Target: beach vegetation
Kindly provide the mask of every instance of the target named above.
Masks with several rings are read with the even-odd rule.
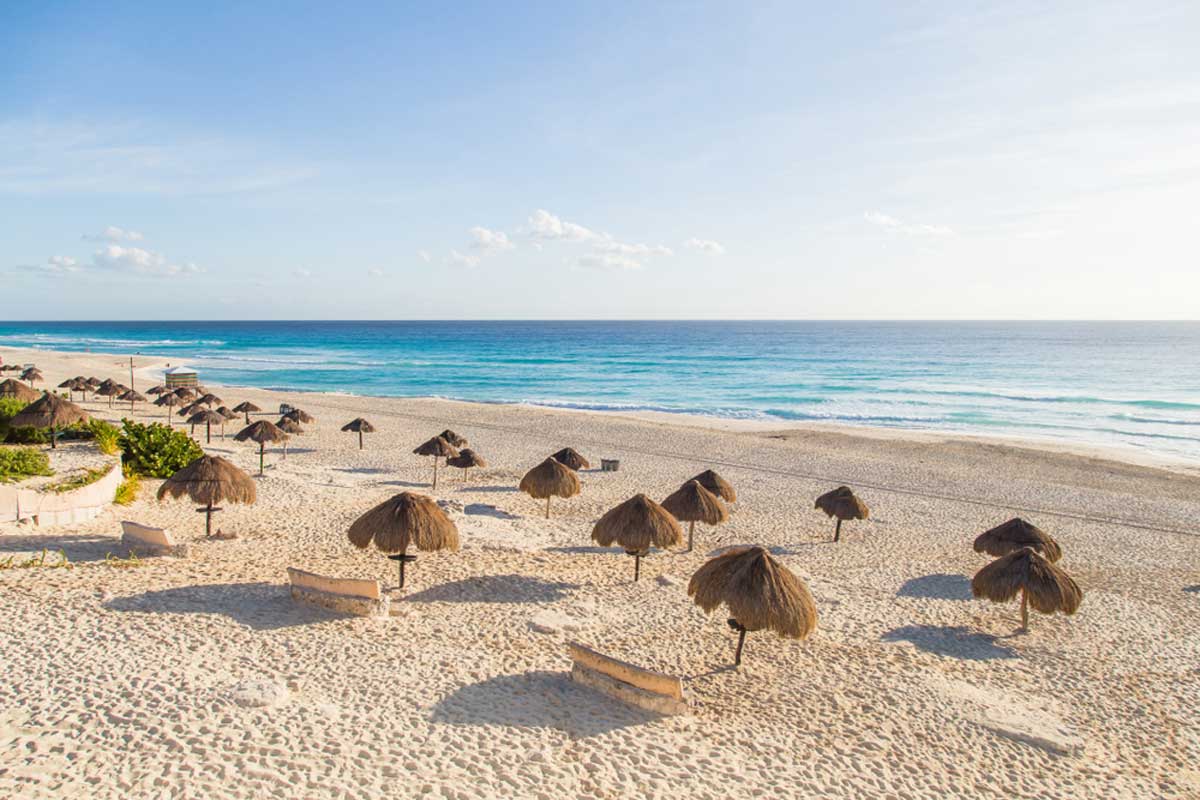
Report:
[[[42,488],[42,491],[59,494],[76,490],[92,484],[100,480],[111,472],[116,464],[110,464],[104,467],[89,468],[56,482],[50,484]]]
[[[128,556],[124,558],[116,556],[111,552],[106,552],[104,560],[106,564],[112,567],[123,568],[130,568],[144,566],[146,562],[138,558],[135,551],[131,550]]]
[[[45,453],[31,447],[20,447],[18,448],[0,448],[0,483],[13,482],[36,476],[48,476],[54,474],[49,465],[49,458]]]
[[[22,561],[16,561],[14,556],[10,555],[7,559],[0,560],[0,570],[33,568],[66,569],[73,569],[73,565],[69,560],[64,550],[60,549],[57,551],[59,558],[57,562],[46,564],[47,551],[44,547],[39,554]]]
[[[127,419],[123,421],[119,441],[127,474],[134,474],[142,477],[167,478],[204,454],[202,448],[184,432],[159,423],[141,424]]]
[[[120,429],[112,424],[100,419],[92,419],[87,423],[86,427],[99,451],[106,455],[116,455],[120,450]]]
[[[127,468],[123,470],[124,478],[117,488],[114,499],[114,503],[119,505],[126,506],[131,504],[136,500],[141,488],[141,483],[140,476],[136,473]]]

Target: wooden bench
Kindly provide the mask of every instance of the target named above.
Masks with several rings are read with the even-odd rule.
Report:
[[[361,616],[387,616],[389,612],[389,599],[382,594],[379,580],[333,578],[290,567],[287,569],[292,599],[297,601],[318,605],[333,611]]]
[[[689,709],[683,694],[680,678],[644,668],[606,656],[577,642],[570,642],[568,646],[568,652],[572,660],[572,680],[619,700],[659,714],[674,715],[689,713]]]
[[[187,557],[191,552],[188,544],[175,543],[168,530],[144,525],[130,521],[122,521],[122,544],[125,549],[139,556],[162,556]]]

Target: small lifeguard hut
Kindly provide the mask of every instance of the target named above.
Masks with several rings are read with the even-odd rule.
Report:
[[[182,366],[175,366],[164,371],[165,386],[169,389],[174,389],[183,387],[194,388],[198,386],[198,376],[196,371],[190,367]]]

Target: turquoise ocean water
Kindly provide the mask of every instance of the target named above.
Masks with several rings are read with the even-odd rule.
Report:
[[[194,322],[0,322],[0,356],[6,345],[161,356],[199,368],[203,379],[226,384],[392,396],[435,396],[487,402],[516,402],[599,410],[650,410],[792,423],[814,421],[955,432],[1016,435],[1133,448],[1155,454],[1200,461],[1200,322]]]

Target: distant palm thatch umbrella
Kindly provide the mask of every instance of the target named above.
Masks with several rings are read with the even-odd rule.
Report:
[[[590,462],[571,447],[566,447],[551,455],[552,458],[572,470],[577,471],[590,468]]]
[[[184,400],[189,401],[193,400],[197,397],[197,393],[192,389],[188,387],[178,387],[171,391],[178,397]]]
[[[662,502],[662,506],[678,520],[689,523],[687,551],[691,552],[693,548],[694,525],[697,521],[712,526],[725,522],[728,518],[728,511],[720,498],[706,489],[697,480],[690,480]]]
[[[84,380],[90,390],[94,392],[102,385],[102,381],[92,375],[91,377],[86,377]]]
[[[54,394],[47,392],[24,408],[10,420],[10,427],[32,427],[49,429],[52,449],[56,448],[57,430],[73,424],[88,421],[89,417],[85,410],[73,403]]]
[[[120,394],[123,390],[116,382],[111,379],[106,379],[95,389],[95,393],[100,396],[107,397],[111,408],[113,403],[113,399]]]
[[[131,414],[134,410],[134,404],[137,402],[146,402],[147,398],[141,394],[132,389],[129,389],[121,394],[118,399],[122,401],[128,401],[130,404],[130,408]]]
[[[166,419],[171,426],[171,409],[172,409],[185,403],[179,396],[171,392],[165,392],[154,401],[154,405],[162,407],[166,410]]]
[[[465,482],[466,471],[471,468],[487,468],[487,462],[473,450],[469,448],[465,448],[460,451],[458,455],[447,459],[446,465],[459,468],[463,470],[463,479]]]
[[[865,503],[857,497],[849,487],[841,486],[836,489],[821,495],[815,501],[814,508],[824,511],[828,516],[837,518],[834,542],[839,541],[841,523],[846,520],[866,519],[869,515],[869,510]]]
[[[413,453],[422,456],[432,456],[434,460],[433,465],[433,474],[432,489],[436,491],[437,479],[438,457],[450,458],[458,455],[457,449],[439,435],[430,439],[414,449]]]
[[[973,548],[976,552],[998,557],[1003,556],[1027,546],[1052,563],[1060,560],[1062,555],[1061,548],[1055,540],[1036,526],[1020,518],[1014,518],[1002,524],[986,531],[975,539]]]
[[[8,378],[0,382],[0,397],[7,397],[14,398],[23,402],[30,403],[36,401],[41,395],[41,393],[12,378]]]
[[[375,433],[375,428],[366,420],[360,417],[353,420],[345,425],[341,429],[342,432],[355,432],[358,434],[359,450],[363,450],[363,433]]]
[[[196,502],[204,505],[196,511],[206,514],[206,535],[211,537],[212,513],[223,510],[216,505],[222,502],[252,504],[256,502],[256,486],[251,477],[230,462],[218,456],[205,455],[196,459],[166,480],[157,491],[157,499],[161,501],[168,496],[179,498],[185,495]]]
[[[250,424],[250,414],[259,412],[263,410],[253,403],[248,401],[244,401],[231,409],[235,412],[245,414],[245,419],[247,424]]]
[[[231,421],[237,419],[239,415],[228,408],[224,406],[220,406],[215,411],[222,416],[224,421],[222,422],[221,429],[221,438],[225,439],[225,422]]]
[[[439,436],[444,439],[456,448],[462,449],[468,445],[468,440],[450,429],[445,429]]]
[[[169,391],[167,387],[163,385],[156,385],[156,386],[149,388],[146,392],[147,395],[160,395]]]
[[[260,468],[259,475],[263,475],[265,451],[265,444],[286,441],[287,435],[276,426],[267,420],[260,420],[244,428],[235,435],[235,440],[240,441],[252,440],[260,444]]]
[[[1081,589],[1065,572],[1028,546],[999,558],[981,569],[974,577],[971,584],[973,596],[1000,603],[1008,602],[1021,593],[1021,630],[1028,630],[1028,606],[1044,614],[1052,614],[1058,611],[1070,616],[1077,611],[1083,596]]]
[[[405,563],[416,559],[406,551],[411,547],[421,551],[433,551],[445,549],[456,551],[460,548],[457,528],[441,508],[429,497],[404,491],[377,505],[365,513],[352,524],[348,532],[349,541],[356,547],[364,550],[374,541],[376,548],[385,553],[396,554],[389,557],[398,562],[399,586],[403,589],[405,582]]]
[[[552,458],[548,458],[525,474],[519,485],[519,489],[534,498],[546,500],[545,517],[550,519],[550,505],[552,496],[567,498],[580,494],[580,482],[575,472]]]
[[[732,485],[716,472],[710,469],[695,476],[691,479],[698,482],[701,486],[728,503],[736,503],[737,495]]]
[[[69,378],[57,385],[57,388],[63,389],[67,389],[69,398],[74,390],[76,378]]]
[[[284,416],[275,424],[279,429],[285,432],[289,436],[303,434],[305,429],[297,422],[289,417]],[[288,438],[283,441],[283,456],[285,460],[287,456],[287,446]]]
[[[746,632],[773,630],[784,638],[804,639],[816,628],[818,617],[816,606],[810,592],[801,580],[773,558],[760,546],[734,548],[708,561],[695,572],[688,585],[688,593],[701,608],[710,613],[724,602],[730,613],[729,626],[739,633],[734,665],[740,665]]]
[[[640,574],[640,559],[647,554],[652,546],[665,548],[681,543],[682,531],[678,522],[667,510],[643,494],[638,494],[610,510],[597,521],[592,532],[592,539],[602,546],[617,544],[623,547],[627,554],[635,558],[634,582],[638,581]]]
[[[24,370],[21,374],[21,379],[29,383],[31,389],[35,382],[44,382],[44,378],[41,372],[35,368],[31,368]]]
[[[218,406],[222,403],[221,398],[211,393],[206,393],[197,399],[197,402],[209,407]]]
[[[299,423],[308,424],[316,423],[316,418],[299,408],[293,408],[285,414],[283,416]]]
[[[225,421],[224,417],[216,412],[207,409],[203,409],[194,413],[187,419],[187,423],[194,427],[201,424],[205,425],[206,431],[206,443],[211,443],[211,428],[213,424],[223,425]]]

